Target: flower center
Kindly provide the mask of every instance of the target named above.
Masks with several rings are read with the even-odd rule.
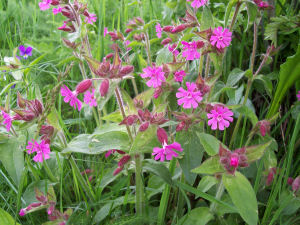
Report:
[[[222,41],[223,40],[223,36],[219,36],[219,40]]]
[[[230,166],[235,167],[235,168],[238,167],[239,161],[238,157],[236,156],[232,156],[230,159]]]
[[[217,117],[217,121],[219,122],[223,119],[222,115],[219,114]]]

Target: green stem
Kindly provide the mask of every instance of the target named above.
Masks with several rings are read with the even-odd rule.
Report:
[[[142,154],[136,154],[135,157],[135,172],[136,190],[136,212],[137,216],[143,217],[145,213],[145,206],[144,191],[144,187],[142,177]]]
[[[214,197],[218,200],[220,200],[224,192],[224,185],[222,181],[221,179],[216,193],[216,197]],[[210,211],[213,213],[215,213],[217,204],[216,202],[213,202],[210,208]]]
[[[171,187],[170,185],[166,184],[166,186],[163,192],[162,197],[160,203],[160,204],[157,221],[157,225],[163,225],[166,223],[164,222],[167,209],[169,200],[170,193]],[[176,159],[172,159],[170,163],[169,169],[172,175],[173,175],[174,172],[176,167]]]

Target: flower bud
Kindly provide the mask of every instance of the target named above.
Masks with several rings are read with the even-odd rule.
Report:
[[[156,99],[162,94],[163,90],[161,87],[162,86],[158,87],[157,87],[154,92],[153,97]]]
[[[173,33],[177,33],[181,32],[187,28],[189,26],[186,24],[181,24],[181,25],[174,27],[171,32]]]
[[[199,49],[203,47],[204,46],[204,42],[202,41],[198,41],[196,42],[197,44],[197,48]]]
[[[292,190],[295,192],[293,193],[297,193],[300,187],[300,176],[299,176],[295,178],[292,184]]]
[[[76,91],[78,94],[86,92],[92,85],[92,79],[86,79],[82,81],[77,85],[76,90]]]
[[[71,49],[74,49],[75,50],[78,45],[79,44],[77,44],[74,42],[72,42],[64,38],[62,38],[63,42],[64,42],[65,46]]]
[[[120,159],[118,163],[118,167],[123,167],[131,158],[131,156],[130,155],[126,155],[124,156]]]
[[[143,104],[143,100],[139,100],[135,98],[134,98],[133,102],[134,100],[134,104],[136,108],[141,108],[139,109],[143,108],[144,102]]]
[[[170,26],[166,26],[161,29],[165,32],[170,32],[171,33],[174,28],[175,27],[168,25]]]
[[[146,131],[148,128],[150,123],[148,122],[146,122],[142,124],[139,129],[140,132]]]
[[[51,204],[47,211],[48,215],[51,215],[55,209],[55,205]]]
[[[263,136],[267,135],[265,134],[270,132],[270,122],[266,120],[261,120],[263,121],[259,121],[258,124],[260,131],[261,135]]]
[[[239,159],[237,154],[232,154],[230,158],[230,166],[235,167],[235,168],[238,167],[239,163]]]
[[[118,167],[113,173],[114,176],[118,174],[122,171],[124,167]]]
[[[185,126],[185,122],[183,121],[181,121],[176,127],[176,131],[178,132],[183,130]]]
[[[292,185],[292,184],[294,180],[292,177],[289,177],[287,181],[288,185]]]
[[[166,45],[172,42],[172,39],[171,38],[167,38],[163,40],[162,40],[161,44],[165,46]]]
[[[23,108],[23,110],[26,106],[25,98],[24,100],[23,98],[19,92],[17,92],[17,103],[18,107]]]
[[[143,19],[139,17],[138,17],[134,18],[134,19],[136,23],[136,24],[141,26],[145,24]]]
[[[19,213],[20,216],[25,216],[26,214],[26,210],[25,209],[21,209]]]
[[[59,0],[52,0],[50,4],[54,6],[59,5],[60,1],[59,3]]]
[[[166,143],[167,145],[168,141],[168,136],[166,132],[163,128],[158,128],[157,131],[157,135],[158,139],[162,145]]]
[[[43,112],[43,106],[41,102],[37,99],[35,99],[33,105],[34,108],[38,114],[42,114]]]
[[[125,33],[129,33],[134,29],[129,28],[125,30]]]
[[[40,134],[42,135],[46,135],[50,137],[53,135],[54,131],[54,127],[50,125],[42,125],[41,129],[40,130]]]
[[[125,66],[120,69],[120,75],[122,76],[132,73],[134,69],[134,66],[130,65],[126,65],[128,66]]]
[[[103,80],[100,86],[100,94],[103,98],[104,97],[107,95],[109,88],[109,81],[110,80],[107,79]]]
[[[66,17],[72,19],[73,17],[73,15],[71,11],[65,7],[61,10],[61,13]]]

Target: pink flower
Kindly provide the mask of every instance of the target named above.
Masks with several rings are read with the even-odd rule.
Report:
[[[40,10],[44,11],[49,9],[50,7],[50,3],[51,5],[52,0],[43,0],[43,1],[39,3]]]
[[[300,100],[300,92],[299,90],[297,95],[296,95],[298,99],[299,102]]]
[[[104,37],[108,34],[108,28],[106,26],[104,29],[104,35],[103,33]]]
[[[1,111],[1,114],[3,118],[3,121],[1,123],[4,125],[6,125],[6,129],[8,133],[9,132],[11,128],[12,124],[12,118],[8,115],[10,114],[8,114],[3,111]]]
[[[95,96],[95,89],[92,89],[92,94],[90,91],[86,91],[84,95],[84,100],[85,104],[90,105],[90,107],[92,107],[97,106],[97,102]]]
[[[65,103],[69,103],[70,101],[70,106],[74,107],[74,109],[78,108],[78,111],[80,111],[82,107],[82,102],[78,99],[76,94],[75,94],[71,91],[70,90],[66,85],[63,85],[61,88],[61,95],[64,96],[64,101]]]
[[[24,209],[22,208],[19,213],[20,216],[25,216],[26,214],[26,209]]]
[[[59,14],[57,13],[61,13],[62,9],[63,8],[59,6],[58,8],[53,8],[52,11],[54,15]]]
[[[254,0],[255,4],[259,7],[260,10],[269,9],[274,8],[266,2],[265,2],[261,0]]]
[[[186,60],[191,60],[198,59],[200,58],[200,54],[197,50],[204,46],[204,43],[202,41],[198,41],[188,42],[183,41],[181,42],[184,46],[183,49],[182,56],[186,58]]]
[[[127,47],[131,42],[128,40],[127,39],[124,43],[125,46]],[[125,50],[129,51],[133,48],[129,47]]]
[[[96,14],[88,14],[90,15],[86,16],[85,21],[86,22],[90,24],[94,24],[92,23],[97,21],[97,17]]]
[[[186,74],[184,70],[179,71],[175,72],[174,77],[175,81],[180,82],[182,82],[184,77],[186,76]]]
[[[206,4],[208,0],[194,0],[191,5],[193,8],[197,8],[197,9]],[[190,2],[190,0],[187,0],[187,2]]]
[[[211,35],[210,41],[212,45],[217,47],[219,49],[224,49],[225,47],[230,45],[231,41],[232,32],[230,32],[226,27],[223,32],[223,29],[220,25],[219,27],[214,29],[213,32],[212,37]]]
[[[233,117],[233,112],[228,109],[227,107],[217,106],[216,105],[207,115],[208,119],[211,119],[209,120],[208,121],[208,125],[212,127],[211,128],[212,130],[216,130],[217,128],[220,130],[224,130],[224,127],[229,127],[230,124],[229,121],[232,122],[233,120],[232,115]]]
[[[152,155],[156,155],[155,158],[155,160],[165,161],[163,160],[167,159],[165,160],[170,160],[174,157],[178,157],[178,153],[173,150],[176,150],[182,152],[183,150],[180,144],[176,142],[172,143],[174,144],[167,145],[167,143],[165,143],[163,144],[163,148],[155,147],[154,146]]]
[[[34,152],[38,153],[34,156],[33,160],[36,162],[42,162],[50,158],[50,149],[49,144],[46,143],[45,140],[42,140],[42,142],[40,144],[36,141],[32,139],[32,142],[29,141],[27,147],[26,145],[26,149],[28,149],[27,153],[30,154],[34,153]]]
[[[160,24],[158,22],[156,26],[155,25],[156,33],[157,37],[160,38],[162,37],[162,29]]]
[[[198,107],[198,103],[202,100],[202,96],[201,92],[197,89],[197,87],[195,83],[186,82],[187,90],[185,90],[181,87],[177,90],[180,91],[176,93],[176,97],[178,98],[178,105],[182,105],[183,103],[183,108],[189,108],[193,107],[194,109]]]
[[[166,80],[164,75],[165,73],[163,72],[161,67],[152,66],[151,68],[150,66],[148,67],[143,69],[143,72],[145,73],[141,74],[142,79],[143,78],[149,78],[151,79],[146,82],[147,86],[150,87],[156,88],[161,86],[163,82],[167,81]]]

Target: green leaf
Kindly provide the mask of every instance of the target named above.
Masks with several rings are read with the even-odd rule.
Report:
[[[24,154],[22,150],[21,149],[21,144],[18,139],[14,138],[10,138],[7,143],[0,144],[0,160],[8,173],[13,180],[16,185],[19,185],[20,179],[21,181],[22,172],[24,168]]]
[[[211,220],[214,218],[213,214],[211,213],[209,208],[205,207],[199,207],[192,210],[182,217],[177,224],[178,225],[196,225],[194,224],[201,225],[205,225]]]
[[[236,109],[235,110],[245,116],[249,118],[253,126],[255,126],[257,124],[258,120],[258,119],[255,113],[246,105],[242,105],[242,106]]]
[[[157,52],[156,63],[156,64],[160,66],[161,65],[164,63],[167,63],[172,62],[173,58],[173,55],[172,54],[167,47],[165,47],[163,48]]]
[[[38,190],[45,195],[46,195],[46,191],[50,188],[49,187],[55,184],[48,180],[41,180],[39,181],[33,182],[30,184],[28,186],[24,192],[23,195],[23,197],[26,203],[27,204],[23,206],[26,206],[32,203],[37,202],[35,190],[37,189]]]
[[[0,224],[3,225],[21,225],[15,221],[11,215],[1,208],[0,209]]]
[[[221,173],[225,172],[225,170],[221,164],[220,164],[219,160],[220,160],[219,156],[215,156],[206,160],[198,167],[192,170],[191,172],[199,174],[204,174],[213,175],[217,173]]]
[[[281,102],[285,95],[292,85],[294,85],[297,80],[300,80],[300,45],[298,45],[298,49],[296,54],[292,56],[287,58],[286,62],[280,66],[279,82],[277,86],[275,94],[268,112],[266,118],[270,118],[275,115],[279,108]]]
[[[271,142],[270,140],[268,143],[267,141],[267,143],[255,146],[251,146],[246,148],[246,155],[249,163],[256,161],[262,157],[266,149],[270,146]]]
[[[182,149],[183,147],[183,152],[184,156],[180,159],[178,159],[179,162],[184,174],[184,176],[186,180],[189,184],[193,184],[197,175],[192,173],[191,174],[191,170],[197,167],[201,164],[202,159],[204,150],[200,143],[199,139],[196,132],[194,131],[188,131],[186,132],[180,132],[176,134],[176,141],[181,144]]]
[[[255,75],[255,80],[258,80],[262,82],[267,93],[270,97],[272,97],[272,93],[273,87],[272,81],[269,79],[270,78],[264,75],[257,75],[256,77]]]
[[[214,26],[214,19],[209,7],[205,5],[204,4],[203,10],[201,22],[201,30],[205,30],[211,28],[215,27]]]
[[[227,5],[225,13],[225,20],[224,18],[225,22],[225,27],[229,26],[228,25],[229,16],[230,16],[233,6],[237,3],[237,0],[230,0],[228,4]]]
[[[240,81],[243,77],[245,73],[246,72],[239,69],[240,68],[236,68],[232,70],[229,75],[227,81],[226,86],[228,87],[232,87]]]
[[[129,111],[128,113],[131,114],[135,114],[137,112],[136,107],[135,108],[134,102],[130,96],[124,89],[120,88],[121,93],[124,101],[125,102],[127,107],[128,107]]]
[[[171,185],[172,185],[172,177],[168,169],[161,163],[151,159],[147,159],[143,166],[144,171],[145,170],[153,173],[161,178],[167,183]]]
[[[148,152],[149,153],[153,151],[153,148],[161,145],[158,141],[156,136],[157,126],[153,125],[150,125],[146,131],[141,132],[139,131],[134,140],[129,152],[131,155],[134,154],[143,152],[144,153]]]
[[[248,29],[253,23],[257,17],[257,15],[258,9],[256,5],[251,2],[247,1],[246,3],[248,18],[247,26],[244,32],[246,32]]]
[[[144,109],[148,107],[151,102],[152,97],[154,93],[155,89],[151,88],[150,88],[145,91],[136,96],[135,99],[140,100],[142,100],[144,104],[143,107]]]
[[[118,123],[122,122],[123,118],[123,117],[120,112],[121,111],[116,111],[114,112],[113,112],[105,116],[101,117],[101,120],[109,121],[113,122]]]
[[[203,133],[202,133],[198,134],[201,143],[208,155],[213,156],[219,153],[219,147],[221,143],[218,139],[213,136],[209,134]]]
[[[202,177],[198,185],[197,189],[198,189],[203,192],[207,192],[208,190],[216,184],[218,183],[218,180],[213,176],[206,176]]]
[[[255,193],[250,183],[245,176],[238,172],[236,172],[234,176],[227,174],[222,175],[222,180],[227,191],[238,211],[241,216],[247,224],[252,225],[257,225],[258,221],[258,207]]]

